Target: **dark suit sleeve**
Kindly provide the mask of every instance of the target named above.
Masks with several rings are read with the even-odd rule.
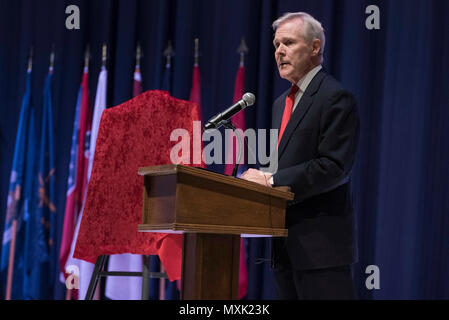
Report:
[[[291,167],[280,169],[273,177],[274,185],[285,185],[290,186],[295,195],[295,200],[303,200],[307,198],[327,191],[339,185],[343,179],[349,175],[354,161],[359,132],[359,119],[355,100],[349,92],[341,90],[337,92],[324,104],[319,126],[320,126],[317,153],[316,158],[310,160]]]

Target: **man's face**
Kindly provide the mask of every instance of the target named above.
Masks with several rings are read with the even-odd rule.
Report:
[[[301,34],[303,25],[302,21],[299,19],[293,19],[283,23],[277,28],[273,42],[276,50],[275,53],[275,58],[281,78],[288,80],[293,83],[297,83],[313,66],[311,56],[313,49],[311,44],[307,44]]]

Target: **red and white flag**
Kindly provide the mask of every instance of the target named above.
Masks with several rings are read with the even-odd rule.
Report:
[[[197,105],[197,109],[199,116],[199,120],[202,121],[201,95],[201,83],[199,66],[198,61],[198,51],[197,53],[198,48],[196,48],[195,56],[195,60],[193,68],[192,79],[192,83],[190,95],[189,100]],[[205,168],[205,165],[202,159],[203,142],[201,138],[201,132],[200,132],[196,139],[193,139],[192,148],[192,155],[190,160],[192,161],[193,165],[199,165]],[[197,129],[200,131],[202,129]]]
[[[200,74],[199,67],[198,63],[195,63],[193,69],[192,81],[192,85],[190,94],[189,101],[196,103],[201,116],[202,112],[201,107],[201,93]]]
[[[71,246],[71,250],[68,261],[66,263],[66,269],[75,266],[78,268],[79,276],[79,299],[84,299],[86,295],[92,273],[94,268],[94,264],[74,258],[73,255],[75,248],[79,230],[81,222],[83,209],[87,192],[87,187],[91,172],[95,149],[96,140],[98,132],[101,116],[106,107],[107,87],[107,69],[103,66],[99,75],[95,102],[93,119],[92,119],[90,140],[89,144],[87,178],[86,186],[82,193],[82,197],[83,205],[80,213],[78,217],[74,235]]]
[[[83,202],[87,187],[87,174],[89,158],[89,148],[92,116],[92,112],[89,99],[88,80],[88,70],[86,67],[83,73],[82,82],[78,99],[72,138],[71,158],[69,170],[68,187],[62,238],[59,259],[61,272],[64,276],[63,281],[70,275],[77,278],[70,280],[76,290],[79,274],[69,266],[72,266],[70,257],[74,255],[71,251],[72,243],[74,239],[76,224],[81,212]],[[77,291],[72,291],[72,298],[77,298]]]

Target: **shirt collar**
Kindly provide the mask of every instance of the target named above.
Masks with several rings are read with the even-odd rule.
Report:
[[[322,65],[318,65],[307,73],[304,77],[299,80],[296,85],[298,86],[300,91],[302,92],[306,92],[305,91],[312,80],[318,72],[322,69]]]

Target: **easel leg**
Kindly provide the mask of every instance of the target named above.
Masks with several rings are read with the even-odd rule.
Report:
[[[97,286],[98,282],[100,278],[100,274],[98,274],[102,271],[106,261],[106,255],[102,255],[97,257],[97,260],[90,281],[88,290],[86,294],[85,300],[92,300],[94,295],[95,290]]]
[[[150,260],[150,256],[148,255],[143,255],[142,258],[143,258],[142,275],[142,294],[141,299],[144,300],[148,300],[149,298],[149,280]]]

